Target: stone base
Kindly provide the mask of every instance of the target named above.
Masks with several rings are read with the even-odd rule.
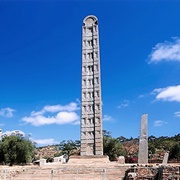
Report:
[[[101,163],[99,164],[105,163],[109,163],[110,161],[109,162],[109,157],[107,156],[101,156],[93,155],[91,156],[70,156],[70,158],[68,162],[68,164],[96,164],[94,163],[98,164]]]

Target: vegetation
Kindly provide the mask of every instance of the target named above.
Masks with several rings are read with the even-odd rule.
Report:
[[[3,163],[16,164],[25,164],[32,161],[34,150],[34,145],[29,141],[22,137],[10,136],[8,137],[4,137],[0,145],[0,163],[5,162]],[[117,138],[113,138],[110,132],[103,130],[103,147],[104,155],[108,155],[111,161],[117,160],[118,156],[125,156],[125,160],[130,163],[133,162],[137,162],[138,153],[139,145],[139,138],[127,138],[120,136]],[[149,155],[149,159],[157,160],[161,160],[165,152],[169,151],[169,160],[180,160],[180,134],[173,137],[161,136],[162,137],[149,136],[148,141]],[[75,141],[69,140],[67,141],[63,141],[58,145],[37,148],[36,150],[37,152],[39,148],[39,154],[43,152],[44,156],[43,158],[46,158],[48,162],[53,162],[53,157],[57,157],[67,153],[68,157],[75,154],[78,155],[80,154],[80,141]],[[35,157],[39,158],[40,156]]]
[[[111,133],[104,130],[103,133],[103,147],[104,155],[108,155],[110,160],[113,161],[113,160],[117,160],[117,157],[120,156],[125,156],[126,154],[126,152],[123,146],[122,145],[122,144],[118,139],[114,138],[112,138]]]
[[[161,151],[165,152],[169,152],[169,159],[173,159],[180,160],[180,134],[178,134],[172,137],[162,136],[158,138],[157,138],[154,136],[149,136],[148,141],[149,155],[150,153],[152,157],[153,155],[158,153],[157,152]]]
[[[59,146],[59,148],[61,151],[61,155],[63,154],[67,154],[68,156],[68,157],[72,155],[77,153],[77,150],[79,155],[80,141],[76,140],[76,141],[69,140],[67,141],[62,141]]]
[[[103,150],[105,155],[108,155],[110,160],[112,161],[117,160],[118,155],[119,156],[125,156],[125,159],[127,163],[135,163],[137,162],[139,146],[139,139],[137,138],[129,138],[129,139],[122,136],[117,137],[119,138],[114,138],[112,137],[110,132],[109,132],[105,130],[103,132]],[[173,137],[168,137],[164,136],[156,138],[155,136],[149,136],[148,141],[149,155],[149,159],[160,160],[161,157],[161,162],[163,156],[166,151],[169,151],[169,159],[172,160],[170,159],[180,160],[180,134],[179,134]],[[67,141],[62,141],[59,145],[53,146],[55,151],[54,153],[54,157],[60,156],[67,153],[68,157],[74,154],[78,155],[80,152],[80,141],[75,141],[69,140]],[[52,157],[48,156],[45,156],[48,161],[51,161],[53,156]]]
[[[53,158],[49,156],[45,156],[42,158],[46,159],[47,164],[49,162],[53,162]]]
[[[0,143],[0,163],[9,164],[9,165],[18,164],[26,164],[32,162],[32,160],[34,156],[34,144],[30,141],[21,136],[5,136]]]

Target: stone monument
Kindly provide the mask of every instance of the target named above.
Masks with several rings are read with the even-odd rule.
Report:
[[[169,152],[166,152],[164,155],[162,165],[167,165],[168,162]]]
[[[83,21],[82,32],[82,77],[81,106],[81,150],[80,152],[81,156],[92,156],[96,155],[101,156],[103,155],[103,151],[102,128],[102,112],[101,89],[100,66],[99,38],[98,23],[97,17],[91,15],[86,17]]]
[[[147,164],[148,162],[148,114],[144,114],[143,116],[142,114],[141,121],[140,133],[139,146],[138,162],[140,164]]]

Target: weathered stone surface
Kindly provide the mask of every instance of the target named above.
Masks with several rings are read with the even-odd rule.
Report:
[[[40,166],[42,166],[46,165],[46,159],[40,159]]]
[[[147,164],[148,162],[148,114],[144,114],[143,116],[142,114],[141,121],[140,133],[139,146],[138,162],[140,164]]]
[[[101,89],[100,66],[100,60],[99,45],[99,41],[98,22],[97,17],[92,15],[86,17],[83,22],[82,33],[82,91],[82,95],[81,102],[82,100],[81,117],[81,156],[98,155],[103,155],[102,127],[102,110]]]
[[[164,155],[164,156],[163,160],[162,165],[167,165],[168,161],[169,153],[167,151]]]
[[[70,156],[70,158],[68,162],[68,164],[90,164],[99,163],[97,164],[101,163],[99,164],[109,163],[110,161],[109,162],[109,157],[107,156],[92,155],[90,155],[92,156]]]
[[[120,156],[118,157],[118,161],[120,164],[124,164],[125,162],[125,157],[124,156]]]

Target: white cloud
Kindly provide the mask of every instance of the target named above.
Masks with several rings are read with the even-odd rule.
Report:
[[[117,107],[120,108],[129,106],[129,100],[123,100],[119,106]]]
[[[107,115],[104,115],[102,119],[104,120],[102,121],[113,121],[114,120],[111,116]]]
[[[14,130],[12,131],[6,131],[2,134],[5,135],[9,136],[14,135],[19,135],[25,137],[26,135],[23,131],[19,130]]]
[[[31,138],[31,135],[33,134],[29,134],[30,136],[29,140],[30,139],[33,143],[34,142],[38,145],[40,146],[45,145],[49,145],[58,144],[59,142],[54,140],[53,138],[41,139],[37,139]],[[15,130],[11,131],[5,131],[2,135],[2,136],[7,135],[5,136],[16,135],[20,135],[25,137],[26,135],[23,131],[19,130]]]
[[[178,111],[174,113],[175,118],[176,117],[180,117],[180,111]]]
[[[49,139],[32,139],[33,142],[38,143],[36,144],[41,146],[44,145],[44,146],[47,145],[52,145],[60,143],[56,141],[52,138],[47,138]]]
[[[159,120],[155,121],[154,122],[154,126],[159,127],[164,125],[168,123],[167,122]]]
[[[48,125],[53,124],[79,124],[79,117],[76,112],[72,112],[78,110],[79,108],[77,104],[72,102],[72,103],[69,104],[64,106],[60,105],[55,105],[49,106],[51,105],[44,106],[42,110],[40,111],[32,111],[30,116],[28,117],[23,117],[22,119],[25,123],[29,123],[34,126]]]
[[[176,85],[178,86],[170,86],[165,88],[161,88],[155,89],[153,90],[152,94],[156,94],[156,100],[172,101],[180,102],[180,85]]]
[[[44,107],[44,111],[50,112],[54,113],[52,112],[65,111],[74,111],[79,109],[76,103],[73,102],[69,104],[64,106],[60,105],[49,106],[49,105]]]
[[[166,42],[162,43],[158,43],[152,50],[151,54],[149,56],[150,63],[152,62],[169,61],[179,61],[180,63],[180,39],[176,38],[175,37],[173,42],[164,41]]]
[[[5,117],[10,118],[14,116],[13,113],[14,111],[15,113],[15,110],[11,108],[7,107],[8,108],[4,108],[0,109],[0,116],[1,116]]]
[[[36,111],[38,112],[33,111],[31,112],[31,116],[35,116],[42,115],[45,113],[49,112],[51,113],[55,113],[61,111],[67,111],[69,112],[78,110],[79,108],[77,104],[73,102],[69,103],[69,104],[64,106],[60,105],[50,105],[44,106],[44,108],[40,111]]]

